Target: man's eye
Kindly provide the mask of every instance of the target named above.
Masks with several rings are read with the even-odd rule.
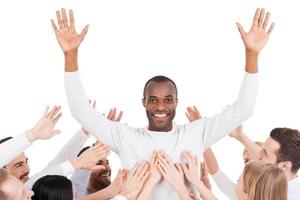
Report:
[[[165,99],[165,103],[173,103],[173,99],[171,98],[167,98],[169,99]]]
[[[151,103],[156,103],[158,101],[155,99],[149,99],[148,102]]]

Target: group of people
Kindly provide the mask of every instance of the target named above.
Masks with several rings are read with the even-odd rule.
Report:
[[[63,51],[65,59],[65,83],[66,95],[72,116],[77,120],[81,127],[65,145],[57,155],[41,172],[29,177],[30,168],[24,151],[38,140],[50,139],[61,132],[54,127],[61,117],[60,106],[55,106],[51,109],[47,107],[41,119],[29,130],[18,136],[5,138],[0,141],[0,168],[0,200],[21,200],[25,199],[44,200],[98,200],[102,199],[125,200],[150,200],[173,199],[188,200],[195,199],[214,200],[218,198],[213,194],[208,173],[220,189],[231,200],[300,200],[300,185],[297,175],[300,165],[300,133],[297,129],[285,128],[274,128],[265,142],[254,142],[243,132],[242,123],[250,117],[254,110],[258,86],[258,57],[267,42],[274,27],[274,22],[269,26],[270,13],[261,8],[256,10],[251,28],[247,33],[240,24],[236,23],[245,47],[246,59],[244,78],[237,99],[230,105],[212,117],[202,117],[200,113],[196,107],[188,107],[186,113],[189,123],[183,125],[179,125],[173,122],[178,101],[176,84],[170,78],[163,76],[155,76],[147,81],[144,88],[142,101],[148,120],[148,126],[144,128],[135,128],[121,122],[122,112],[118,114],[115,108],[110,110],[109,114],[105,117],[87,99],[79,76],[77,59],[80,45],[88,31],[88,25],[78,34],[75,28],[74,14],[71,9],[68,14],[64,8],[56,12],[57,21],[51,20],[52,26],[59,44]],[[237,183],[232,182],[219,167],[211,146],[229,134],[246,147],[243,153],[245,166]],[[111,167],[107,158],[112,150],[119,156],[122,166],[114,180],[111,182]],[[95,142],[92,146],[83,147],[90,135],[95,137]]]

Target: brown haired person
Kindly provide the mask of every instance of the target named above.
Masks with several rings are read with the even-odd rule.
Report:
[[[86,100],[86,96],[82,85],[79,76],[77,59],[79,47],[88,31],[88,26],[85,27],[80,34],[76,33],[73,11],[69,12],[68,18],[65,9],[56,12],[57,18],[57,25],[52,19],[52,25],[57,39],[63,51],[65,58],[65,85],[68,102],[73,117],[92,134],[103,142],[112,146],[112,150],[119,155],[123,167],[129,169],[139,160],[149,160],[153,151],[157,149],[162,149],[177,163],[180,159],[180,152],[186,149],[198,154],[206,149],[229,133],[236,127],[252,115],[254,108],[258,86],[258,58],[259,54],[267,42],[270,35],[273,29],[274,23],[268,30],[267,28],[270,15],[265,13],[264,9],[257,9],[253,22],[252,27],[249,32],[245,32],[240,24],[237,24],[245,46],[246,58],[245,74],[238,97],[234,103],[227,107],[217,114],[204,120],[198,120],[192,123],[181,126],[173,123],[178,101],[176,84],[170,79],[163,76],[156,76],[149,80],[145,86],[142,103],[145,108],[148,120],[148,126],[145,128],[135,128],[119,123],[111,122],[104,118],[101,113],[90,107]],[[178,199],[176,193],[166,182],[159,179],[153,193],[152,199]]]
[[[245,147],[244,154],[243,154],[245,161],[254,160],[263,160],[269,163],[278,165],[285,173],[289,181],[288,184],[288,199],[293,200],[300,199],[300,183],[297,174],[299,170],[300,166],[300,131],[288,128],[276,128],[272,130],[269,138],[263,143],[252,142],[243,131],[241,127],[240,127],[233,131],[230,135],[242,143]],[[218,165],[217,161],[210,147],[204,153],[204,158],[207,165],[208,169],[214,180],[218,186],[225,195],[231,199],[237,199],[236,194],[234,190],[234,184],[220,169]],[[200,113],[195,106],[194,108],[189,107],[186,114],[189,120],[192,121],[202,118],[201,117]]]
[[[300,167],[300,134],[299,130],[292,129],[288,128],[276,128],[271,131],[270,135],[264,143],[261,151],[259,155],[261,159],[269,163],[274,164],[278,166],[284,171],[287,176],[288,180],[288,200],[300,200],[300,181],[297,175]]]

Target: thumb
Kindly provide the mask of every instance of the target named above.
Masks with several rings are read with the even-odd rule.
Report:
[[[51,136],[52,135],[51,137],[58,135],[62,132],[59,130],[55,130],[51,132]]]
[[[242,38],[244,38],[246,33],[243,28],[241,24],[237,22],[236,24],[239,32],[240,32]]]
[[[81,41],[84,39],[88,31],[89,25],[86,25],[82,31],[81,31],[80,35]]]

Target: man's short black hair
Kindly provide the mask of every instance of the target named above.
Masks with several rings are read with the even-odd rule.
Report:
[[[299,131],[295,129],[285,128],[276,128],[271,131],[270,136],[273,139],[279,143],[280,147],[277,153],[277,163],[283,162],[285,161],[289,161],[292,163],[292,167],[291,171],[296,174],[300,167],[300,133]]]
[[[9,136],[9,137],[4,138],[0,140],[0,144],[1,144],[13,138],[14,137]]]
[[[147,85],[151,82],[161,83],[164,82],[170,82],[174,85],[176,93],[176,99],[178,94],[176,83],[175,85],[175,82],[173,80],[165,76],[159,75],[160,76],[156,76],[149,79],[146,83],[144,87],[143,94],[144,99],[145,97],[145,93]]]

